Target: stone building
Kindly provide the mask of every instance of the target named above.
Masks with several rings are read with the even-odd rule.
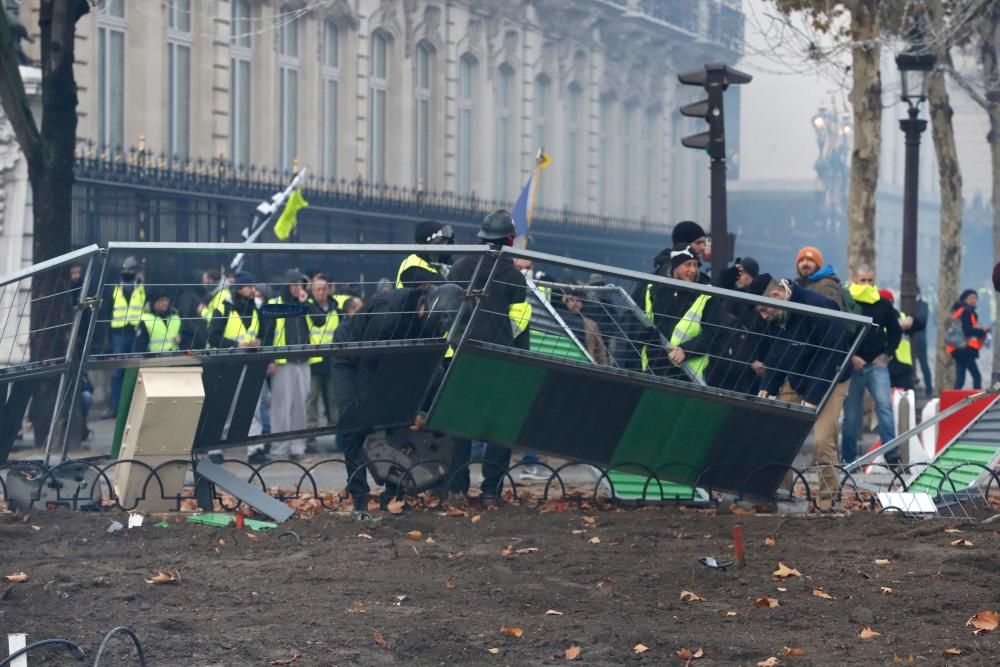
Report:
[[[364,181],[513,202],[527,178],[540,145],[554,158],[542,178],[539,204],[547,208],[666,222],[682,217],[708,218],[708,161],[704,154],[681,148],[678,137],[704,130],[701,120],[681,118],[675,109],[704,92],[679,86],[676,73],[710,62],[736,62],[743,44],[743,18],[736,0],[186,0],[99,0],[92,12],[78,23],[77,76],[80,92],[80,139],[102,150],[138,145],[181,158],[215,158],[273,168],[308,167],[313,177]],[[21,21],[37,32],[37,0],[21,2]],[[736,93],[729,93],[733,115],[738,113]]]

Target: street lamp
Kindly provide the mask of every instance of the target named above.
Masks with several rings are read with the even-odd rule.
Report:
[[[900,120],[900,126],[905,136],[905,162],[903,216],[903,236],[901,285],[901,305],[903,312],[912,315],[915,311],[917,284],[916,268],[917,264],[919,151],[921,136],[927,125],[927,121],[918,118],[920,105],[926,100],[930,75],[934,68],[936,59],[933,54],[902,53],[897,56],[896,61],[901,76],[902,92],[901,97],[908,105],[907,118]]]

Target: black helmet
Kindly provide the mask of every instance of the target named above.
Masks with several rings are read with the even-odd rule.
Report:
[[[510,213],[504,209],[500,209],[490,214],[484,219],[480,230],[477,234],[478,238],[485,241],[497,241],[506,239],[516,234],[514,222]]]
[[[136,271],[139,265],[137,259],[133,256],[130,255],[125,258],[121,266],[121,271]]]
[[[442,229],[442,225],[436,221],[430,220],[426,220],[421,222],[416,226],[414,239],[417,244],[426,244],[431,243]]]

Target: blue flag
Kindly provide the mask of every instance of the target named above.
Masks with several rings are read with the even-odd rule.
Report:
[[[529,229],[529,213],[530,209],[529,202],[532,196],[532,186],[534,174],[533,171],[517,200],[511,213],[515,226],[516,234],[519,238],[527,236]]]

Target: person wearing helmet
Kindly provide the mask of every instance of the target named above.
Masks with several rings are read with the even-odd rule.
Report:
[[[146,289],[138,275],[139,261],[133,256],[127,256],[120,267],[120,280],[115,286],[111,294],[110,341],[112,354],[117,355],[127,354],[134,351],[136,329],[139,325],[146,306]],[[101,418],[116,418],[124,375],[124,368],[113,370],[110,396],[107,409]]]
[[[412,253],[403,260],[397,272],[396,288],[411,287],[417,287],[423,284],[434,284],[444,281],[441,268],[450,263],[450,256],[444,253],[424,253]],[[426,220],[417,225],[414,239],[416,243],[424,245],[450,245],[454,243],[454,234],[450,225],[442,225],[436,221]]]
[[[530,350],[530,330],[531,308],[527,301],[527,284],[524,276],[509,256],[500,255],[497,259],[490,288],[482,299],[479,312],[470,325],[468,335],[470,340]],[[509,466],[511,453],[509,448],[488,444],[483,457],[483,482],[481,488],[484,503],[494,502],[500,493],[504,476]],[[486,216],[476,237],[495,250],[512,246],[516,233],[512,215],[502,208]],[[472,255],[460,258],[453,266],[449,275],[450,280],[467,289],[475,276],[473,290],[484,290],[489,273],[489,269],[476,271],[480,258]],[[463,467],[466,472],[461,489],[452,487],[453,492],[464,492],[468,490],[467,464],[472,444],[467,440],[456,439],[455,471],[460,474]]]

